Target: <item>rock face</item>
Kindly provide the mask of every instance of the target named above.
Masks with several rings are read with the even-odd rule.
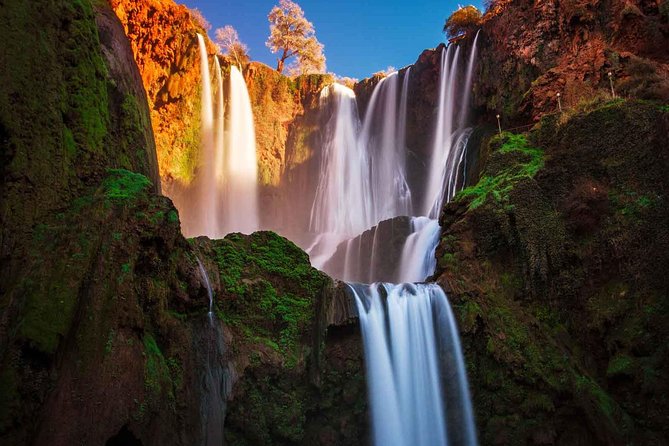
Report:
[[[147,0],[143,1],[113,0],[112,4],[126,31],[148,95],[162,181],[168,194],[176,195],[191,183],[199,164],[200,138],[200,102],[201,78],[197,38],[198,32],[204,35],[211,60],[218,51],[188,9],[169,0]],[[264,64],[252,62],[244,67],[243,71],[249,92],[254,116],[258,157],[258,180],[261,187],[261,204],[273,210],[263,213],[270,218],[284,219],[274,214],[277,202],[286,202],[285,191],[299,188],[286,184],[296,175],[289,171],[300,170],[303,163],[313,158],[317,148],[311,143],[318,115],[309,116],[317,106],[320,90],[334,81],[331,75],[300,76],[294,79],[282,75]],[[228,72],[229,61],[222,57],[221,62],[224,73]]]
[[[200,93],[201,87],[197,33],[206,34],[191,12],[185,6],[163,0],[111,0],[112,7],[123,25],[132,47],[134,58],[139,69],[151,112],[151,121],[155,134],[159,168],[161,179],[166,183],[174,181],[184,185],[190,184],[199,161],[200,121]],[[215,48],[208,40],[208,53],[213,56]]]
[[[542,114],[557,110],[556,94],[561,93],[562,106],[570,108],[597,95],[610,95],[608,72],[611,72],[617,94],[623,97],[669,100],[669,26],[666,1],[623,1],[575,0],[566,2],[515,0],[500,0],[485,17],[479,40],[481,62],[474,92],[476,106],[487,114],[489,123],[493,121],[496,113],[501,113],[504,126],[524,125],[537,120]]]
[[[448,290],[459,318],[480,435],[482,444],[663,444],[669,432],[663,418],[669,410],[666,400],[667,383],[658,377],[667,375],[669,360],[664,340],[667,335],[669,281],[661,272],[669,266],[669,227],[667,170],[669,166],[669,114],[665,107],[639,102],[618,100],[611,102],[596,102],[570,114],[545,116],[528,136],[505,134],[490,141],[486,166],[480,181],[447,206],[442,217],[443,234],[437,253],[439,264],[438,281]]]
[[[2,158],[2,252],[0,302],[0,443],[9,445],[130,444],[203,444],[205,439],[229,438],[230,443],[354,444],[366,438],[364,384],[361,351],[354,316],[342,287],[310,266],[306,255],[287,240],[272,233],[258,233],[246,238],[235,234],[224,240],[185,240],[180,233],[178,214],[169,200],[156,194],[159,190],[156,158],[142,83],[120,23],[107,5],[86,1],[39,4],[15,2],[0,9],[0,34],[7,43],[0,52],[3,68],[0,89],[0,143]],[[208,281],[212,286],[214,318],[209,318]],[[223,412],[228,403],[233,414],[224,426]],[[30,75],[37,60],[44,78]],[[255,405],[258,392],[263,391],[262,412]],[[240,416],[251,411],[257,423]],[[208,280],[197,265],[200,258]]]

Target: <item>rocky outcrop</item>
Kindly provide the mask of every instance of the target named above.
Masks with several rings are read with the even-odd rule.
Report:
[[[185,240],[181,234],[178,213],[168,199],[157,195],[156,159],[142,84],[120,24],[106,5],[84,1],[47,4],[13,3],[0,9],[0,34],[7,43],[0,52],[4,67],[0,89],[0,143],[2,158],[2,256],[0,290],[0,443],[9,445],[122,444],[202,444],[205,439],[228,437],[231,444],[283,443],[322,444],[352,444],[366,437],[364,382],[359,336],[344,289],[310,266],[306,255],[287,240],[267,232],[245,237],[233,234],[224,240]],[[207,316],[210,307],[207,281],[197,265],[200,258],[212,285],[214,318]],[[33,70],[37,59],[43,76],[37,89]],[[224,427],[222,413],[228,403],[232,414]],[[31,32],[35,22],[42,23],[38,34]]]
[[[632,98],[669,100],[669,57],[666,49],[669,45],[669,26],[665,1],[622,1],[576,0],[567,2],[515,0],[497,2],[485,16],[479,39],[480,57],[478,76],[474,88],[474,98],[477,108],[486,113],[488,122],[494,122],[495,113],[501,114],[506,127],[528,124],[539,119],[542,114],[557,110],[556,94],[561,93],[562,107],[569,108],[594,97],[610,95],[609,71],[618,95]],[[471,42],[474,36],[470,35],[466,41]]]
[[[437,253],[439,265],[438,281],[448,290],[459,320],[482,444],[661,444],[669,435],[663,417],[669,409],[665,402],[666,384],[660,377],[669,373],[665,344],[669,282],[660,272],[669,265],[669,246],[666,173],[669,168],[669,115],[665,107],[640,102],[619,100],[611,102],[595,102],[569,114],[546,116],[527,136],[506,134],[489,142],[486,168],[478,184],[465,190],[454,203],[447,205],[441,219],[443,234]]]
[[[136,64],[139,68],[151,111],[151,121],[155,135],[160,175],[164,183],[175,181],[183,185],[190,185],[199,160],[200,130],[200,101],[201,79],[197,33],[206,34],[189,9],[172,1],[158,0],[133,1],[129,0],[111,0],[112,7],[122,23],[131,44]],[[208,40],[208,52],[212,57],[216,50]]]

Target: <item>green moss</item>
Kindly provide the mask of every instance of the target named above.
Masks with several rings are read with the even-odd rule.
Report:
[[[143,338],[144,350],[145,357],[144,380],[145,388],[155,396],[160,395],[163,388],[171,382],[169,369],[167,365],[164,357],[154,338],[150,333],[146,333]],[[167,387],[170,393],[172,391],[171,387]]]
[[[167,217],[169,222],[171,223],[175,223],[179,221],[179,217],[176,211],[172,209],[168,212],[168,216]]]
[[[134,200],[141,196],[151,187],[152,183],[146,176],[123,169],[108,169],[108,176],[104,181],[102,186],[107,199],[114,202],[122,202]]]
[[[464,189],[455,198],[459,200],[466,199],[470,200],[469,208],[474,209],[480,206],[490,197],[500,203],[507,203],[509,199],[509,193],[519,181],[528,178],[533,178],[544,165],[544,155],[542,150],[530,147],[526,135],[518,135],[505,132],[501,135],[496,136],[490,141],[490,145],[498,145],[498,155],[510,155],[510,157],[519,158],[516,163],[505,163],[499,171],[484,175],[477,184]]]
[[[607,376],[611,377],[620,375],[633,376],[635,367],[635,362],[633,358],[625,354],[618,354],[612,358],[609,362],[606,372]]]
[[[307,255],[286,239],[270,232],[259,232],[246,237],[234,233],[215,243],[214,250],[225,296],[218,303],[221,316],[226,323],[238,327],[247,339],[269,346],[282,354],[288,366],[294,366],[300,356],[301,344],[300,340],[311,325],[314,315],[314,303],[326,280],[324,275],[310,266]]]

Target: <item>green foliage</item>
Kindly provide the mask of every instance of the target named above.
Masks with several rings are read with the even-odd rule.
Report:
[[[172,209],[168,212],[168,216],[167,217],[169,222],[172,223],[176,223],[179,221],[179,217],[176,211]]]
[[[634,371],[635,366],[635,362],[633,358],[628,355],[624,354],[618,354],[610,359],[606,372],[606,375],[610,377],[619,375],[623,375],[632,376]]]
[[[165,385],[171,382],[169,369],[164,357],[153,336],[149,333],[145,333],[143,339],[145,359],[144,380],[145,388],[155,396],[159,395]],[[172,391],[171,387],[167,390]]]
[[[111,201],[116,202],[122,202],[134,200],[139,197],[151,187],[152,183],[146,176],[123,169],[108,169],[108,176],[104,181],[102,185],[106,198]]]
[[[469,209],[474,209],[480,206],[490,197],[500,203],[507,203],[509,194],[519,180],[533,178],[544,165],[544,154],[542,150],[530,147],[526,136],[504,132],[491,140],[490,144],[502,144],[497,153],[504,155],[520,156],[519,162],[503,168],[494,175],[484,175],[477,184],[464,189],[457,195],[456,199],[470,199]]]
[[[482,14],[474,5],[467,5],[469,6],[462,7],[455,11],[446,21],[442,30],[451,38],[455,38],[477,28],[481,25]]]
[[[286,239],[271,232],[257,232],[247,237],[237,234],[228,235],[225,239],[216,241],[214,250],[220,274],[220,279],[225,296],[219,303],[219,313],[226,323],[238,327],[249,340],[266,345],[282,354],[290,368],[295,365],[300,353],[300,339],[310,327],[314,316],[314,303],[326,280],[325,276],[310,265],[306,254]]]

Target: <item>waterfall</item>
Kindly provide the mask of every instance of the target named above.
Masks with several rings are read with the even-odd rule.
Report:
[[[322,111],[326,117],[322,133],[323,139],[319,180],[310,215],[310,230],[318,234],[313,244],[307,249],[315,266],[322,268],[342,243],[348,243],[354,237],[385,219],[411,214],[411,194],[406,179],[406,120],[408,83],[411,69],[406,69],[400,91],[399,76],[396,71],[380,81],[374,88],[362,125],[359,118],[355,94],[350,88],[337,84],[324,88],[321,93],[320,103]]]
[[[210,72],[206,47],[203,36],[198,33],[202,85],[201,96],[201,144],[200,163],[197,174],[197,187],[199,199],[196,205],[196,218],[189,231],[193,235],[199,235],[204,234],[213,236],[218,234],[219,230],[218,213],[218,207],[221,200],[221,188],[217,185],[215,168],[216,150],[214,131],[214,119]]]
[[[207,327],[198,330],[199,338],[196,352],[199,357],[198,363],[204,364],[200,376],[201,395],[200,410],[202,421],[202,428],[203,446],[219,446],[223,444],[224,421],[225,417],[227,396],[230,391],[230,372],[224,362],[225,345],[221,325],[215,319],[213,311],[213,293],[208,275],[200,259],[196,256],[198,269],[206,289],[209,300],[208,323]]]
[[[213,320],[213,294],[208,275],[200,259],[196,257],[199,272],[205,284],[207,290],[209,302],[209,307],[208,316],[211,324]]]
[[[217,101],[216,106],[217,112],[216,116],[215,143],[214,169],[216,181],[216,187],[222,190],[225,177],[224,172],[225,167],[224,163],[225,145],[224,147],[225,135],[225,124],[223,76],[219,61],[218,56],[214,56],[215,66],[215,70],[217,78]],[[218,200],[217,206],[222,206],[222,200]],[[217,212],[218,216],[220,220],[220,212]]]
[[[371,177],[373,208],[373,223],[400,215],[409,215],[411,206],[411,194],[406,179],[405,164],[406,154],[404,137],[406,127],[405,122],[400,123],[399,116],[403,114],[403,120],[406,120],[406,90],[401,92],[402,96],[403,110],[398,106],[399,73],[394,72],[378,82],[374,89],[368,105],[360,137],[360,144],[364,146],[371,159]],[[408,69],[404,77],[408,81],[409,73]]]
[[[464,152],[472,130],[464,127],[470,94],[472,76],[476,45],[475,40],[465,76],[464,82],[458,83],[460,55],[460,47],[449,46],[442,51],[440,64],[439,93],[437,112],[437,119],[432,148],[429,173],[421,215],[425,215],[436,219],[439,215],[444,202],[450,200],[455,194],[461,185],[458,181],[459,174],[464,158]]]
[[[440,227],[437,221],[426,217],[414,217],[411,221],[411,232],[406,240],[401,254],[398,281],[403,282],[418,282],[424,280],[433,273],[436,267],[436,262],[435,251],[439,241],[440,231]]]
[[[411,446],[456,445],[473,446],[477,443],[465,369],[455,321],[448,301],[442,289],[434,284],[400,284],[377,283],[371,285],[349,284],[357,305],[363,338],[374,442],[375,446]],[[449,380],[444,379],[448,368]]]
[[[349,88],[336,83],[322,89],[320,99],[320,106],[328,118],[323,129],[323,140],[320,169],[320,176],[310,216],[310,229],[318,233],[328,233],[351,237],[358,234],[374,224],[369,176],[370,164],[369,156],[358,143],[359,122],[355,93]]]
[[[212,89],[212,80],[204,37],[198,33],[202,85],[201,104],[201,141],[200,162],[192,185],[182,192],[184,196],[176,199],[182,219],[183,233],[189,237],[203,235],[213,238],[219,238],[230,232],[240,232],[249,233],[259,229],[257,186],[257,165],[254,124],[250,101],[244,78],[236,67],[231,66],[229,96],[227,100],[227,114],[224,94],[223,75],[218,57],[214,56],[215,98]]]
[[[230,86],[228,139],[226,156],[226,203],[225,228],[226,232],[237,232],[250,233],[259,229],[257,186],[257,159],[253,116],[248,91],[243,76],[236,66],[230,66]]]

